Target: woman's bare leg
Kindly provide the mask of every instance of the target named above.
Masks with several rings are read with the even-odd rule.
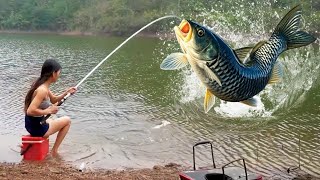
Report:
[[[58,151],[58,149],[63,140],[67,133],[70,127],[71,121],[69,117],[65,116],[54,120],[50,120],[48,121],[49,125],[49,128],[45,135],[42,137],[45,137],[46,138],[55,133],[58,132],[54,145],[52,149],[52,155],[55,156],[57,155]]]

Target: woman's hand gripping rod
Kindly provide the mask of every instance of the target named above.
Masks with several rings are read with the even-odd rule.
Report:
[[[65,96],[64,97],[57,105],[58,106],[62,105],[67,98],[71,96],[71,93],[69,93]],[[51,114],[47,114],[49,115],[46,115],[42,121],[40,121],[41,126],[42,125],[46,124],[46,120],[51,116]]]

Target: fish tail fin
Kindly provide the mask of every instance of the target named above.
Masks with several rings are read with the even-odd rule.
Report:
[[[291,49],[296,48],[303,46],[305,46],[315,41],[317,39],[316,38],[306,32],[302,31],[299,30],[299,27],[301,19],[301,13],[302,9],[300,4],[298,5],[297,5],[288,12],[282,19],[277,26],[273,34],[274,35],[280,36],[285,38],[287,42],[287,49]]]

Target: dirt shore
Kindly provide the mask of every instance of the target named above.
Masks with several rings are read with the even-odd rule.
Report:
[[[68,179],[87,180],[91,179],[97,180],[101,179],[120,180],[149,180],[153,179],[156,180],[179,180],[178,173],[181,169],[180,165],[174,164],[170,164],[163,166],[155,166],[151,169],[142,169],[134,170],[136,169],[118,170],[108,170],[104,169],[96,170],[86,170],[86,169],[82,172],[76,168],[59,162],[45,162],[41,163],[37,162],[23,162],[18,164],[0,163],[0,180],[14,179],[14,180],[37,179],[44,179],[48,180],[59,179]]]
[[[116,170],[98,169],[92,170],[86,169],[82,172],[77,168],[62,162],[54,161],[47,161],[45,162],[22,162],[17,164],[5,163],[0,163],[0,180],[8,180],[15,179],[13,180],[40,179],[52,180],[57,179],[66,179],[70,180],[74,179],[81,180],[88,180],[92,179],[97,180],[103,179],[112,180],[179,180],[178,173],[186,169],[177,164],[172,163],[164,166],[155,166],[151,169],[136,169]],[[293,180],[319,180],[319,178],[313,177],[310,175],[302,173],[296,176]],[[275,180],[274,178],[265,177],[264,180],[270,179]]]

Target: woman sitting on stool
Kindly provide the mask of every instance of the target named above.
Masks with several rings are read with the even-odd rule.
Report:
[[[56,61],[52,59],[48,59],[43,64],[40,77],[33,84],[27,94],[25,100],[25,105],[24,109],[25,113],[25,129],[29,132],[31,136],[42,137],[47,138],[54,133],[58,132],[51,154],[54,158],[58,153],[58,149],[60,145],[67,133],[70,127],[71,121],[69,117],[65,116],[54,120],[50,119],[47,119],[45,124],[40,122],[44,120],[45,115],[51,114],[55,114],[58,112],[58,108],[55,104],[63,99],[68,93],[72,94],[76,92],[76,88],[74,87],[69,88],[66,92],[58,96],[54,95],[49,89],[50,85],[58,80],[61,72],[61,68],[60,64]]]

